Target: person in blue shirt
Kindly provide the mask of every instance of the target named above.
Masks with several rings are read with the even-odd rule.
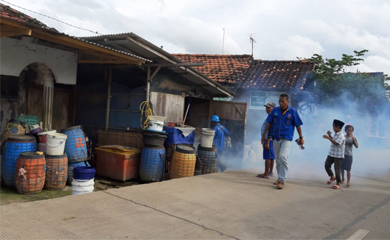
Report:
[[[274,108],[267,118],[266,120],[267,122],[264,132],[262,136],[262,142],[266,141],[266,134],[272,125],[273,128],[272,133],[273,141],[276,160],[276,168],[278,175],[278,180],[274,183],[279,189],[283,189],[286,180],[286,176],[288,171],[288,166],[287,162],[290,150],[291,143],[293,139],[295,127],[299,135],[298,145],[303,145],[305,141],[302,135],[302,131],[301,126],[303,124],[297,111],[295,108],[288,106],[289,100],[289,96],[286,94],[281,94],[279,97],[279,107]]]
[[[219,117],[217,115],[213,115],[210,120],[211,122],[211,128],[216,131],[215,132],[213,143],[217,150],[217,166],[220,170],[222,173],[226,168],[226,166],[222,163],[220,157],[221,159],[222,152],[224,151],[224,147],[225,137],[226,137],[230,136],[228,131],[224,126],[219,123],[220,121]]]
[[[263,174],[258,174],[256,177],[269,179],[269,176],[273,176],[273,169],[275,156],[274,151],[272,136],[272,124],[270,128],[266,134],[266,138],[267,138],[265,142],[262,142],[263,148],[263,158],[265,162],[265,170]],[[269,115],[275,107],[275,103],[273,102],[269,102],[263,106],[266,107],[266,113]],[[266,118],[261,128],[261,135],[263,134],[267,123]]]

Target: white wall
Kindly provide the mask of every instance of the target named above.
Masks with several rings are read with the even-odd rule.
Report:
[[[21,40],[3,37],[0,40],[1,57],[0,68],[0,74],[19,77],[19,76],[23,69],[32,63],[36,62],[43,63],[50,68],[54,75],[57,83],[76,85],[77,67],[77,53],[56,49],[36,44],[36,39],[28,37],[25,37]]]

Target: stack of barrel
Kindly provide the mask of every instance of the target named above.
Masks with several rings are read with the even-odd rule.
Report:
[[[72,190],[72,195],[78,195],[86,193],[90,193],[93,192],[94,188],[94,176],[96,172],[95,168],[86,166],[75,166],[73,170]]]
[[[215,132],[213,129],[208,129],[204,128],[206,129],[202,129],[202,139],[201,144],[198,145],[198,149],[197,160],[196,164],[195,175],[214,173],[216,169],[217,155],[217,151],[216,147],[212,145]]]
[[[164,175],[165,169],[165,152],[164,143],[167,136],[166,132],[160,131],[156,131],[146,130],[143,135],[144,141],[144,146],[142,150],[141,156],[140,173],[140,177],[141,181],[146,182],[157,182],[162,180]]]

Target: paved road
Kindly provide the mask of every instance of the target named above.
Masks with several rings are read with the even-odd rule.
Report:
[[[390,239],[390,177],[386,176],[373,179],[355,177],[352,187],[339,190],[332,190],[325,184],[326,178],[307,175],[290,179],[284,190],[277,190],[272,183],[275,179],[266,180],[256,178],[254,173],[246,171],[228,172],[173,180],[156,183],[133,186],[81,195],[27,203],[0,206],[1,226],[1,239],[127,239],[131,238],[146,239],[301,239],[348,238],[352,236],[356,239]]]

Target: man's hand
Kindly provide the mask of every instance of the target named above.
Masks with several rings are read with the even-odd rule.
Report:
[[[264,144],[266,141],[265,135],[264,137],[263,135],[261,141],[263,145],[264,145]]]
[[[300,138],[298,142],[300,144],[298,145],[303,145],[305,142],[306,141],[302,138]]]
[[[331,136],[332,134],[332,132],[331,131],[327,131],[328,136]]]

